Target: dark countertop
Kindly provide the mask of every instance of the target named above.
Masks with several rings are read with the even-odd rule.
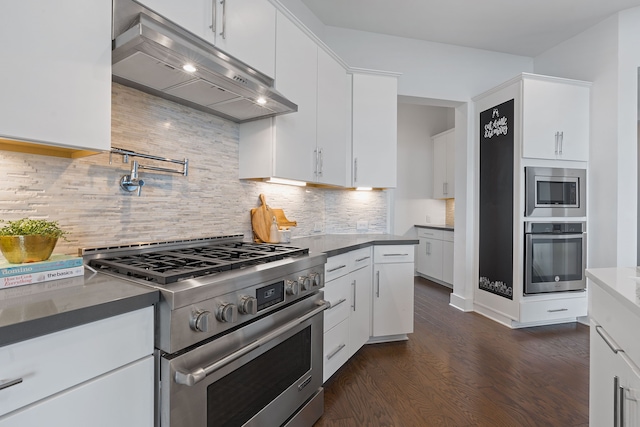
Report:
[[[0,289],[0,346],[6,345],[117,315],[153,305],[159,301],[159,291],[102,274],[95,274],[85,269],[85,277],[76,277],[4,289]]]
[[[399,236],[384,234],[331,234],[329,235],[323,235],[307,237],[295,238],[291,240],[291,245],[301,247],[308,247],[311,252],[326,253],[328,257],[375,245],[416,245],[420,242],[416,239]]]
[[[454,227],[453,226],[443,225],[423,224],[414,224],[415,227],[419,228],[423,228],[438,229],[448,231],[454,231]]]

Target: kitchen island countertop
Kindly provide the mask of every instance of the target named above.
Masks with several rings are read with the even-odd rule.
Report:
[[[586,270],[586,276],[597,285],[616,299],[621,304],[626,307],[640,318],[640,273],[636,268],[628,267],[613,267],[611,268],[595,268]]]
[[[416,239],[399,236],[384,234],[330,234],[316,236],[295,238],[291,240],[291,245],[309,248],[310,252],[318,253],[319,252],[326,253],[328,257],[334,256],[362,248],[375,245],[416,245],[420,242]]]
[[[0,346],[6,345],[99,320],[153,305],[159,301],[159,293],[155,290],[103,274],[95,274],[86,269],[83,276],[3,289],[0,289]]]

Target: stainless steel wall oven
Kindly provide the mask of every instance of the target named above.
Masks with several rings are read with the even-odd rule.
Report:
[[[80,250],[86,262],[101,273],[123,278],[160,290],[162,297],[156,311],[157,412],[156,425],[162,427],[271,426],[310,427],[323,414],[323,311],[330,306],[323,298],[325,255],[290,246],[242,242],[242,234],[189,240]]]
[[[586,283],[585,277],[586,259],[586,231],[584,222],[526,222],[525,230],[524,294],[535,294],[549,292],[574,291],[581,291],[585,289]]]

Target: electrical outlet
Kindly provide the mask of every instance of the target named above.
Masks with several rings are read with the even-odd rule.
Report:
[[[426,222],[429,223],[431,222],[430,216],[428,215],[426,215]]]
[[[313,231],[316,232],[321,232],[322,230],[322,223],[318,222],[315,222]]]
[[[356,226],[357,231],[367,231],[368,229],[368,221],[364,220],[358,220]]]

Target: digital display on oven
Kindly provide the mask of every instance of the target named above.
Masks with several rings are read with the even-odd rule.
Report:
[[[260,311],[280,302],[284,301],[284,281],[282,281],[260,288],[256,289],[256,296],[258,304],[257,310]]]

